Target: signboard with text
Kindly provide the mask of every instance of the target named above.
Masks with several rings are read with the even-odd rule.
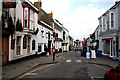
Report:
[[[16,0],[3,0],[3,7],[6,8],[16,8]]]

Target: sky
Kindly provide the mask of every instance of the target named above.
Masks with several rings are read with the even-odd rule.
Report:
[[[53,12],[53,18],[59,20],[59,22],[61,22],[65,28],[67,28],[69,31],[70,36],[71,36],[75,39],[73,40],[80,39],[78,40],[83,40],[83,38],[85,38],[89,37],[89,34],[92,34],[95,30],[97,27],[99,23],[98,18],[111,7],[114,5],[116,0],[41,0],[42,2],[42,9],[46,12],[48,13]],[[37,1],[39,0],[29,0],[33,2]]]

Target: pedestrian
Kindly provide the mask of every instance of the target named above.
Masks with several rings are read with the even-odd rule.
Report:
[[[46,45],[44,49],[45,51],[45,55],[47,58],[48,49]]]

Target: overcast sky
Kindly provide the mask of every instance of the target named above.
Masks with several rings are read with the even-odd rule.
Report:
[[[114,5],[114,4],[116,0],[41,0],[42,2],[42,9],[48,13],[53,12],[53,18],[59,20],[62,24],[63,22],[63,26],[67,28],[69,31],[70,37],[71,35],[74,39],[78,39],[83,40],[81,39],[86,38],[90,35],[88,34],[92,34],[98,25],[98,17],[99,17],[107,10]],[[39,0],[31,0],[32,2],[37,1]]]

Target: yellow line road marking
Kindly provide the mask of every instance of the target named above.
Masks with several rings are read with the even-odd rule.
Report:
[[[47,65],[43,67],[36,69],[24,74],[17,79],[15,80],[19,80],[28,75],[34,74],[35,75],[33,72],[37,71],[50,66],[54,65],[56,64],[49,64],[51,65]],[[58,62],[57,64],[59,64]],[[36,74],[37,76],[37,73]]]

